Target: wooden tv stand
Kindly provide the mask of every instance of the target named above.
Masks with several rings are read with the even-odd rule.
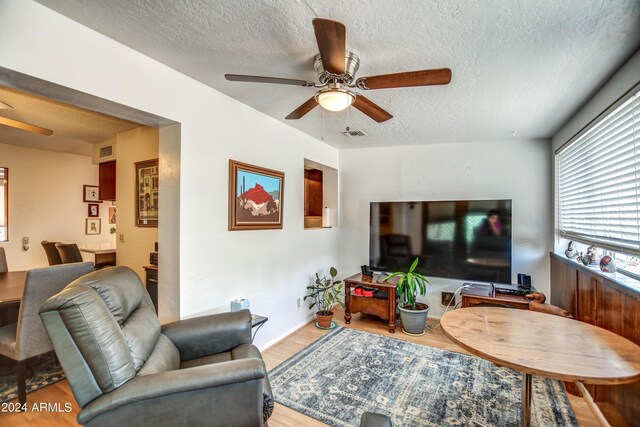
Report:
[[[373,277],[357,274],[350,277],[345,280],[345,323],[350,324],[353,313],[362,313],[375,315],[383,319],[388,320],[389,332],[395,333],[396,321],[396,288],[397,278],[390,279],[389,283],[383,281],[385,276],[376,273]],[[388,292],[388,298],[382,298],[358,296],[352,293],[352,289],[360,286],[371,289],[377,289]]]

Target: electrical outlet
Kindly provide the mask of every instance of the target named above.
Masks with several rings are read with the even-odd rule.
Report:
[[[301,306],[301,299],[299,298],[297,298],[296,305],[297,303],[297,305],[298,310]]]
[[[125,242],[124,235],[125,234],[121,233],[119,235],[119,242],[125,243],[123,242]]]
[[[443,306],[447,306],[452,303],[455,293],[451,292],[443,292],[445,291],[441,292],[441,303]]]

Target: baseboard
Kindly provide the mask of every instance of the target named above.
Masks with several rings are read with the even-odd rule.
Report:
[[[290,335],[312,322],[315,318],[315,314],[312,314],[311,316],[295,325],[290,329],[286,332],[259,347],[259,350],[262,352],[267,350],[271,347],[277,344],[285,339]]]

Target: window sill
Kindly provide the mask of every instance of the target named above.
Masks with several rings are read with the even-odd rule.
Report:
[[[580,270],[585,271],[603,278],[612,283],[629,290],[637,294],[640,294],[640,281],[621,273],[605,273],[600,270],[599,265],[595,266],[585,266],[581,263],[572,259],[568,259],[564,255],[552,253],[558,259],[568,265],[575,266]]]

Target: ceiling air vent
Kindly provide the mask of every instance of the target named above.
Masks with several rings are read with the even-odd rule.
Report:
[[[101,159],[107,157],[112,157],[113,155],[113,146],[111,145],[107,145],[109,146],[100,147],[99,154],[99,156]]]
[[[361,130],[350,130],[348,127],[347,130],[343,132],[341,132],[344,136],[349,137],[364,137],[368,135],[363,131]]]

